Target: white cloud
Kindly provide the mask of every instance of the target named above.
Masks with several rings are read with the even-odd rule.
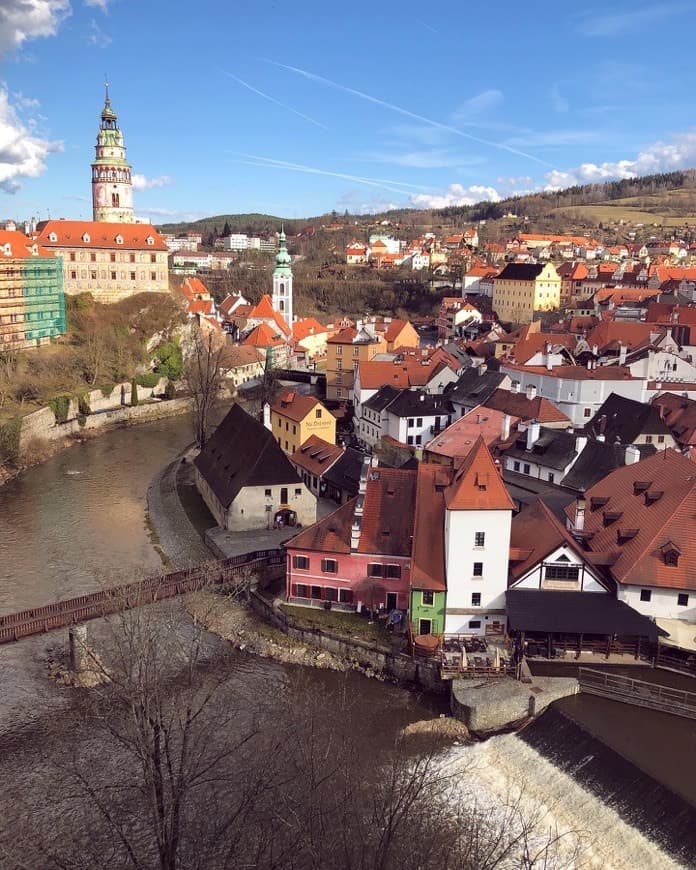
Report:
[[[84,0],[84,6],[98,8],[104,13],[107,13],[110,0]]]
[[[173,184],[173,179],[167,175],[149,178],[141,174],[132,174],[132,185],[134,190],[143,190],[153,188],[159,188]]]
[[[10,50],[18,48],[28,39],[55,35],[60,24],[71,12],[70,0],[0,0],[0,57]]]
[[[483,201],[498,202],[502,198],[494,188],[480,185],[475,185],[465,188],[458,183],[450,184],[445,193],[437,194],[414,194],[409,197],[411,204],[417,208],[442,208],[453,206],[471,205]]]
[[[45,171],[47,155],[63,150],[62,142],[53,142],[33,134],[29,128],[18,116],[9,102],[7,91],[0,89],[0,189],[11,194],[16,192],[21,186],[19,179],[37,177]]]
[[[473,96],[465,101],[454,114],[454,120],[465,120],[471,115],[477,114],[491,109],[500,104],[503,100],[503,93],[497,89],[491,88],[483,91]]]
[[[682,3],[656,3],[643,8],[635,8],[616,13],[600,14],[589,12],[584,14],[577,28],[579,33],[588,36],[613,36],[645,28],[666,18],[694,12],[694,2]]]
[[[638,154],[635,159],[625,159],[613,162],[609,161],[598,164],[588,162],[567,170],[555,170],[545,173],[546,189],[556,189],[576,185],[601,182],[612,179],[624,179],[642,175],[673,171],[696,166],[696,129],[684,133],[676,134],[670,143],[659,141],[652,144]]]
[[[89,27],[89,32],[87,38],[88,43],[96,46],[100,48],[106,48],[112,41],[111,36],[101,29],[95,20],[91,19]]]

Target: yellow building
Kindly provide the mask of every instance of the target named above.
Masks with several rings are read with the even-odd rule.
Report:
[[[50,220],[37,224],[37,242],[49,252],[63,259],[63,289],[66,294],[91,293],[97,301],[112,303],[140,292],[168,292],[168,250],[164,239],[151,224]]]
[[[560,304],[561,278],[552,264],[509,263],[498,276],[494,278],[493,307],[500,321],[520,324],[532,321],[535,311],[548,311],[558,309]]]
[[[347,399],[351,397],[356,372],[360,362],[371,360],[378,353],[387,352],[387,341],[383,334],[364,327],[359,330],[352,327],[342,329],[328,339],[326,364],[327,392],[326,396],[328,400]]]
[[[287,455],[292,455],[304,444],[311,435],[315,435],[327,442],[335,444],[336,438],[336,418],[316,397],[303,395],[289,390],[279,395],[271,410],[271,430],[278,444]]]

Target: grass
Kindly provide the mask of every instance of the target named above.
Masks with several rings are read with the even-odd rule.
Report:
[[[281,608],[295,623],[298,628],[315,629],[332,632],[359,639],[382,648],[388,652],[392,652],[397,635],[390,634],[379,622],[372,623],[355,613],[321,609],[294,605],[280,604]]]

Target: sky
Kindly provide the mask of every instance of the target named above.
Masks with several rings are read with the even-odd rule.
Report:
[[[696,166],[696,121],[690,96],[696,89],[696,66],[692,61],[696,2],[624,0],[576,6],[540,1],[469,4],[444,0],[431,5],[409,0],[336,4],[314,1],[249,3],[211,0],[200,5],[169,0],[0,0],[0,219],[91,219],[91,164],[104,96],[105,75],[134,174],[136,214],[157,223],[192,220],[211,215],[256,212],[297,219],[331,212],[370,213],[396,207],[441,207],[503,198],[510,195]]]

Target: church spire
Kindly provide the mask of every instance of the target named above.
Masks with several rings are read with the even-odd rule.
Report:
[[[278,248],[275,259],[275,267],[272,280],[273,284],[272,302],[274,310],[278,311],[292,329],[293,315],[293,278],[291,266],[291,257],[287,249],[286,238],[282,225],[278,238]]]

